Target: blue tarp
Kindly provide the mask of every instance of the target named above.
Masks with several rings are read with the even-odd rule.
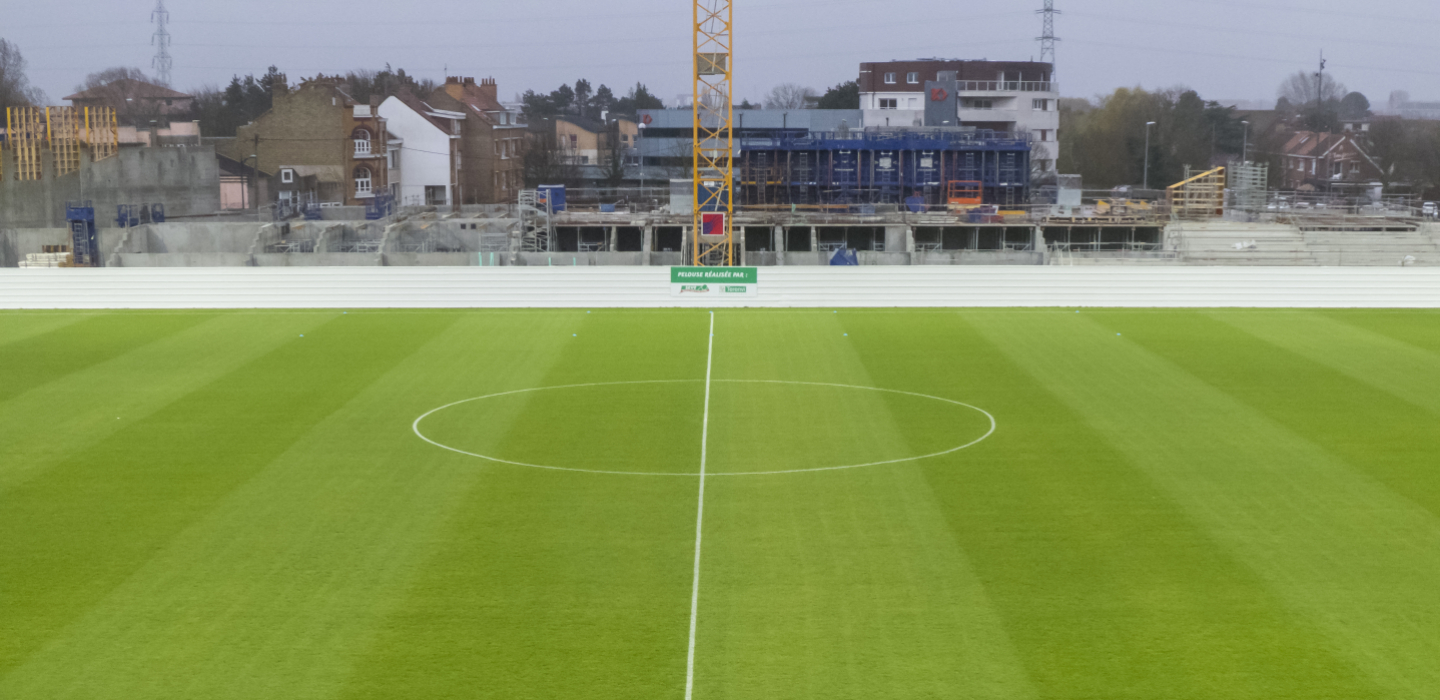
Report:
[[[836,251],[830,260],[830,266],[859,266],[858,256],[855,250],[846,248]]]

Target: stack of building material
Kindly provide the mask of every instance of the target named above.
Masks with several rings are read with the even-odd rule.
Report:
[[[64,253],[37,253],[27,254],[26,259],[18,264],[20,268],[55,268],[72,266],[72,253],[66,252]]]

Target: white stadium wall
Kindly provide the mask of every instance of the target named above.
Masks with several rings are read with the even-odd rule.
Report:
[[[757,296],[727,298],[703,295],[674,296],[667,267],[509,267],[401,268],[397,267],[0,269],[0,309],[345,308],[526,308],[795,307],[1175,307],[1440,308],[1440,268],[1078,267],[956,267],[760,268]]]

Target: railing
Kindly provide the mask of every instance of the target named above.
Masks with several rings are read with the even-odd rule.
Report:
[[[355,156],[368,156],[372,154],[372,144],[370,140],[362,139],[357,139],[354,141],[355,145]]]
[[[959,90],[969,92],[1058,92],[1058,84],[1051,82],[990,81],[959,81]]]

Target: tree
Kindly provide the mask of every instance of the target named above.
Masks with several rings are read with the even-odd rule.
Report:
[[[0,115],[9,107],[29,106],[46,103],[46,96],[42,91],[30,85],[26,72],[27,63],[17,46],[0,38]]]
[[[275,90],[285,86],[285,77],[273,64],[258,80],[252,73],[242,78],[236,75],[223,91],[211,84],[191,91],[195,98],[188,118],[200,121],[202,133],[208,136],[234,136],[237,128],[251,122],[272,108]]]
[[[768,109],[802,109],[806,107],[806,98],[812,98],[817,95],[814,89],[791,83],[785,83],[774,87],[766,95],[764,99],[764,106]]]
[[[408,92],[415,95],[429,95],[438,87],[432,79],[418,79],[406,73],[403,68],[394,71],[388,62],[381,71],[363,69],[347,72],[344,81],[347,91],[357,102],[367,103],[373,95],[383,99],[402,92]]]
[[[1323,74],[1323,78],[1317,82],[1316,74],[1304,71],[1300,71],[1286,78],[1278,88],[1277,95],[1288,100],[1292,105],[1307,105],[1319,101],[1323,103],[1333,101],[1337,103],[1348,91],[1345,85],[1336,81],[1330,73]]]
[[[545,131],[531,131],[530,137],[523,142],[522,165],[527,188],[533,188],[546,184],[563,184],[569,187],[579,186],[580,180],[579,169],[575,162],[564,153],[555,135],[553,123],[548,123]]]
[[[588,80],[580,79],[575,84],[573,92],[575,112],[579,115],[589,117],[591,113],[593,93],[592,88]]]
[[[1094,103],[1082,100],[1062,99],[1060,105],[1061,130],[1060,172],[1081,174],[1088,185],[1106,188],[1143,182],[1147,159],[1146,148],[1147,122],[1156,122],[1148,128],[1150,149],[1148,156],[1151,187],[1167,185],[1183,179],[1186,165],[1195,170],[1208,169],[1215,161],[1240,154],[1244,128],[1233,108],[1205,101],[1193,90],[1178,88],[1160,92],[1151,92],[1137,88],[1118,90]]]
[[[617,99],[609,88],[602,83],[596,90],[594,95],[591,99],[591,108],[594,113],[593,118],[599,119],[607,113],[613,111]]]
[[[633,117],[640,110],[664,109],[663,101],[649,92],[644,83],[638,83],[630,89],[626,96],[617,100],[614,109],[617,116]]]
[[[820,109],[847,109],[851,110],[860,108],[860,94],[858,81],[852,80],[837,85],[831,88],[821,97],[817,106]]]
[[[1337,131],[1340,109],[1340,101],[1348,92],[1347,88],[1336,80],[1329,74],[1317,74],[1300,71],[1288,77],[1277,90],[1279,97],[1301,108],[1302,126],[1313,131]]]
[[[604,134],[604,149],[599,155],[599,164],[601,168],[601,180],[611,187],[619,186],[625,177],[625,150],[620,139],[620,125],[618,121],[611,121],[606,127]]]
[[[143,85],[153,84],[143,70],[133,67],[113,67],[88,74],[83,82],[75,87],[75,93],[88,92],[115,110],[118,123],[127,125],[142,126],[161,119],[160,103],[153,99],[143,99],[148,94]]]
[[[1359,92],[1351,92],[1341,99],[1339,106],[1340,117],[1344,119],[1362,119],[1370,116],[1370,103],[1367,97]]]

